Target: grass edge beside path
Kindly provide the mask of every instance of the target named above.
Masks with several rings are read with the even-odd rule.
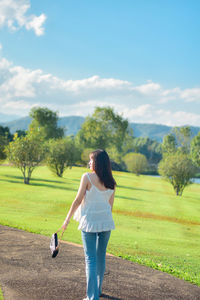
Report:
[[[4,300],[3,293],[1,287],[0,288],[0,300]]]
[[[172,266],[170,266],[163,264],[157,263],[150,259],[140,258],[136,258],[129,255],[119,255],[116,257],[119,257],[123,259],[128,260],[141,265],[166,273],[180,279],[188,282],[192,284],[200,287],[200,283],[199,285],[198,282],[192,279],[189,273],[183,272],[179,270]]]

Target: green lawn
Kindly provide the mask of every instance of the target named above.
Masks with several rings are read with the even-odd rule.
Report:
[[[200,286],[200,185],[194,184],[185,189],[182,197],[175,196],[172,187],[166,182],[158,178],[146,176],[136,176],[130,173],[114,172],[114,176],[118,184],[113,211],[116,228],[112,233],[108,249],[110,253],[169,273]],[[19,170],[12,167],[0,166],[0,223],[6,225],[49,236],[61,226],[69,208],[76,194],[81,176],[87,169],[75,167],[66,171],[63,178],[56,177],[45,167],[40,167],[35,170],[30,185],[25,185]],[[77,229],[78,223],[72,220],[63,238],[76,243],[81,243],[81,234]]]
[[[0,289],[0,300],[1,300],[5,299],[3,298],[3,294],[1,288]]]

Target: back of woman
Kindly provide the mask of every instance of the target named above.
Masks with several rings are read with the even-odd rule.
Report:
[[[81,230],[85,257],[86,273],[86,279],[87,283],[86,288],[87,297],[83,300],[99,300],[102,290],[102,285],[105,271],[106,251],[111,232],[115,227],[112,215],[112,210],[114,199],[115,187],[116,183],[112,175],[110,160],[106,150],[95,150],[90,155],[90,159],[89,166],[92,173],[87,173],[83,174],[77,196],[72,204],[62,227],[64,231],[67,227],[72,216],[74,213],[74,219],[78,221],[79,225],[78,229]]]
[[[88,178],[91,185],[90,189],[86,191],[85,196],[81,204],[77,210],[74,215],[74,219],[80,223],[78,229],[87,232],[99,232],[104,231],[111,230],[115,229],[114,220],[113,222],[111,207],[109,200],[115,190],[109,189],[105,189],[103,190],[98,188],[93,182],[91,178],[92,176],[87,173]]]

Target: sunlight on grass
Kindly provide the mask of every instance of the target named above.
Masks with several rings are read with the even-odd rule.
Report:
[[[114,176],[117,182],[117,187],[113,213],[116,229],[112,233],[108,248],[108,252],[126,259],[155,268],[196,284],[200,286],[200,185],[194,184],[185,189],[182,197],[176,197],[170,184],[159,178],[147,176],[135,176],[129,173],[114,172]],[[0,166],[0,187],[1,191],[0,202],[0,224],[6,225],[49,236],[61,226],[69,208],[77,193],[81,176],[88,169],[75,167],[66,171],[63,178],[56,177],[45,167],[40,167],[35,170],[30,185],[25,185],[19,169],[5,166]],[[72,219],[64,235],[65,240],[81,244],[81,233],[77,230],[78,224]]]
[[[3,294],[1,288],[0,289],[0,300],[4,300]]]

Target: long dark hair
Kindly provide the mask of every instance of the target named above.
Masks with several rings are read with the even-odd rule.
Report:
[[[114,189],[116,182],[113,177],[112,174],[111,165],[109,157],[106,151],[104,150],[99,149],[90,153],[90,157],[92,157],[94,162],[94,170],[97,175],[99,178],[101,183],[107,188]]]

